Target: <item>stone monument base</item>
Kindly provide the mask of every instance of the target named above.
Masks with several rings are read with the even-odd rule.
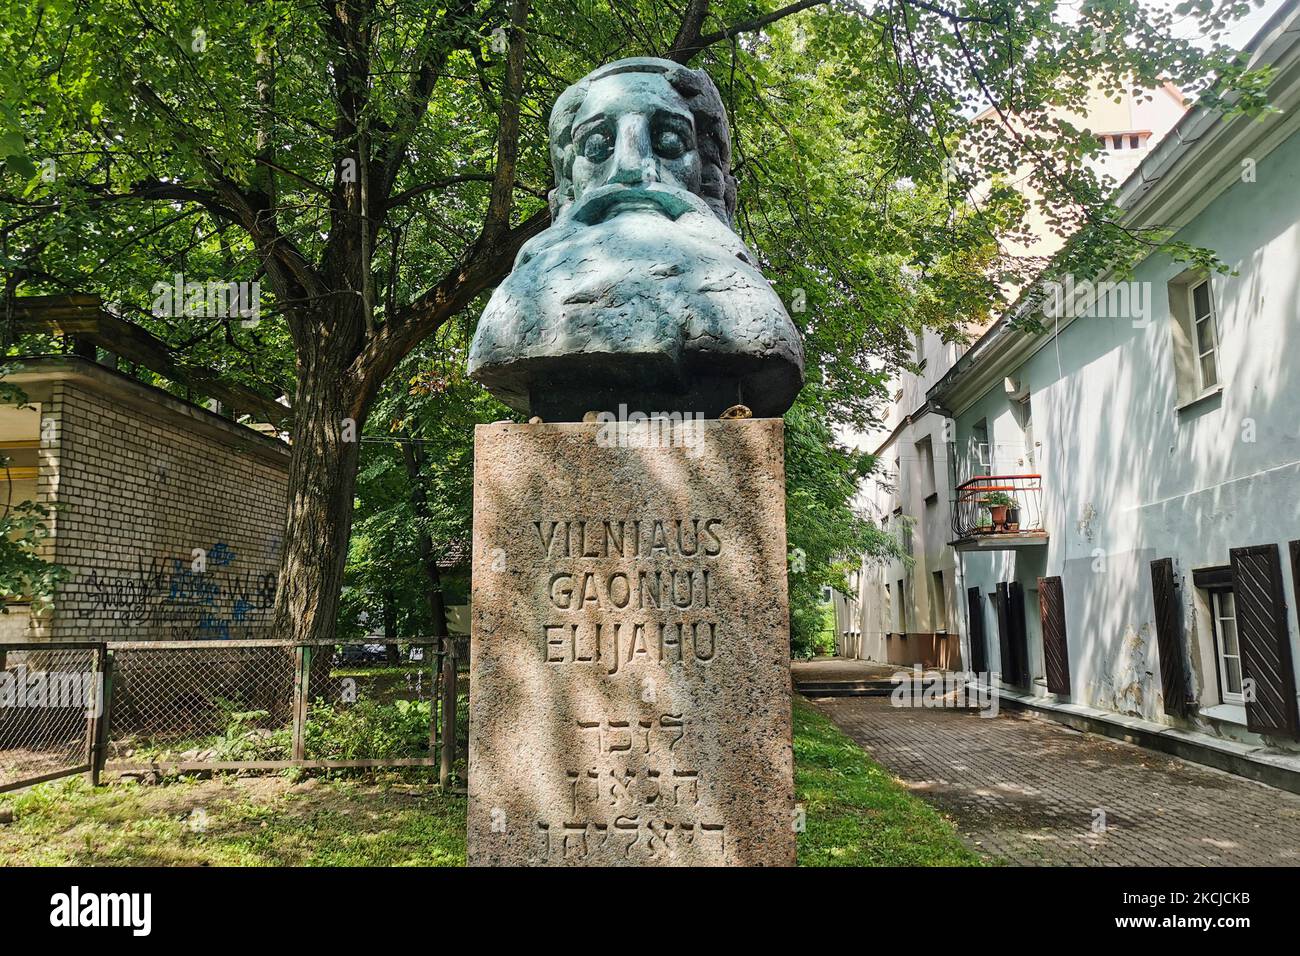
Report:
[[[648,423],[495,424],[476,429],[470,707],[468,857],[470,865],[794,865],[795,845],[782,420],[692,420]]]

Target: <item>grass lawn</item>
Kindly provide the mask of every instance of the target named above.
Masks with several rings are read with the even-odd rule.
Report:
[[[806,813],[806,828],[799,838],[799,866],[943,866],[980,865],[981,859],[962,843],[951,823],[930,806],[907,791],[821,713],[796,696],[794,707],[794,745],[796,798]]]
[[[14,810],[14,822],[0,826],[0,861],[12,865],[294,865],[459,866],[465,862],[465,798],[443,795],[429,785],[427,771],[397,771],[372,776],[293,781],[284,776],[187,778],[154,787],[119,781],[94,791],[78,778],[41,785],[23,793],[0,796],[0,806]],[[806,830],[799,838],[799,862],[805,866],[959,865],[979,862],[960,842],[950,824],[926,804],[909,794],[819,713],[795,699],[795,746],[797,798],[806,811]]]
[[[292,782],[284,776],[189,778],[152,787],[118,781],[94,791],[79,778],[45,784],[10,799],[16,819],[0,829],[0,860],[16,864],[93,865],[339,866],[344,865],[407,866],[456,866],[464,863],[465,799],[443,796],[427,784],[427,772],[418,777],[405,771],[377,777]]]

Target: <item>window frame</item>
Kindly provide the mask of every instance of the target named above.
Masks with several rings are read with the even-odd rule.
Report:
[[[986,477],[993,474],[992,434],[987,416],[974,423],[972,427],[969,441],[971,477]],[[981,446],[985,449],[986,461],[981,458],[980,450]],[[981,431],[984,441],[980,443]]]
[[[1240,690],[1235,692],[1228,690],[1227,658],[1233,658],[1237,661],[1239,680],[1244,680],[1244,673],[1241,668],[1241,651],[1239,629],[1237,623],[1235,590],[1229,587],[1206,588],[1209,599],[1209,614],[1220,702],[1231,704],[1245,704],[1244,695]],[[1237,639],[1235,655],[1226,654],[1220,622],[1231,619]],[[1223,594],[1232,594],[1233,609],[1230,617],[1220,614],[1221,602]]]
[[[893,589],[891,583],[885,581],[884,586],[886,617],[888,618],[888,626],[885,630],[885,636],[890,637],[893,633],[892,628],[896,622],[896,613],[894,609],[894,600]]]
[[[1217,311],[1214,301],[1214,290],[1211,278],[1207,277],[1199,280],[1187,283],[1186,289],[1189,324],[1189,335],[1199,395],[1222,385],[1219,356],[1221,342],[1217,321]],[[1207,325],[1212,341],[1209,349],[1201,352],[1199,328],[1203,322]],[[1196,291],[1205,287],[1208,312],[1204,315],[1199,315],[1196,303]],[[1205,382],[1204,359],[1208,356],[1212,357],[1214,373],[1214,381],[1209,383]]]
[[[932,438],[929,434],[914,443],[920,467],[921,491],[922,500],[929,504],[932,500],[937,500],[938,485]]]
[[[901,636],[905,636],[907,632],[906,627],[907,622],[906,617],[905,596],[905,578],[897,579],[898,603],[897,619],[896,624],[898,628],[897,633]]]
[[[941,568],[930,572],[930,594],[932,627],[935,633],[949,634],[948,612],[943,572]]]

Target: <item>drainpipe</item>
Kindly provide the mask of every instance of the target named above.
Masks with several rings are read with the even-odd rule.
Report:
[[[965,592],[964,552],[954,549],[956,560],[954,566],[954,605],[957,611],[956,618],[959,622],[965,620],[965,629],[959,627],[959,652],[961,656],[963,670],[970,671],[970,627],[968,602],[963,599]],[[955,426],[955,417],[945,408],[932,401],[926,404],[930,411],[943,417],[945,430],[948,430],[948,422],[952,422],[951,430],[952,440],[946,443],[947,455],[948,489],[950,495],[955,490],[957,473]],[[950,531],[952,517],[950,504]]]

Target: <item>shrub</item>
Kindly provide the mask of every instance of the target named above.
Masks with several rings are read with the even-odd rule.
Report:
[[[319,700],[311,708],[306,730],[306,748],[311,759],[331,760],[376,759],[428,756],[431,715],[431,701],[398,700],[391,703],[379,703],[372,700],[362,700],[345,708],[338,708]]]

